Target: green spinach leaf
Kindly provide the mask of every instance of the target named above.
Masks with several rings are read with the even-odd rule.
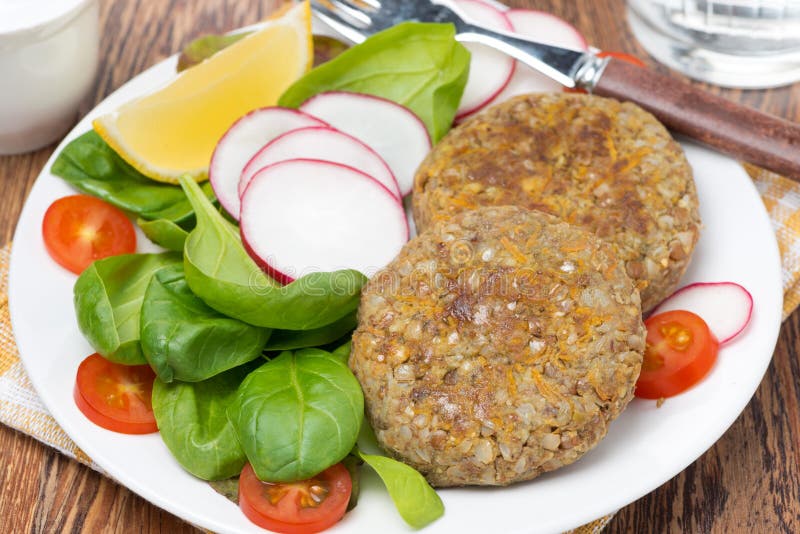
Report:
[[[332,351],[332,355],[347,365],[349,358],[351,352],[352,344],[352,340],[350,339],[345,343],[338,347]]]
[[[178,59],[177,72],[180,72],[197,64],[211,57],[218,52],[240,40],[253,32],[240,32],[242,33],[221,35],[213,34],[202,36],[192,41],[184,47]],[[347,44],[328,36],[313,35],[314,66],[327,62],[340,54],[348,48]]]
[[[178,59],[177,72],[181,72],[209,58],[218,52],[237,42],[253,32],[240,32],[242,33],[220,35],[216,34],[205,35],[195,39],[184,47]]]
[[[191,382],[204,380],[259,357],[270,335],[269,330],[247,324],[223,315],[208,306],[191,292],[186,282],[182,265],[178,264],[161,270],[152,277],[145,293],[141,311],[141,345],[145,356],[162,381],[167,383],[176,380]]]
[[[356,455],[351,452],[341,462],[350,474],[352,487],[350,499],[346,511],[349,511],[353,509],[357,506],[360,495],[361,483],[361,467],[364,463],[359,456]]]
[[[229,408],[228,414],[255,473],[260,479],[277,482],[301,480],[312,476],[340,461],[350,452],[355,444],[363,418],[363,395],[358,382],[348,367],[323,350],[306,349],[293,353],[288,351],[263,365],[248,376],[239,388],[236,399]]]
[[[126,162],[94,131],[89,131],[68,144],[57,157],[51,168],[52,173],[62,178],[82,192],[98,197],[122,209],[133,213],[146,220],[165,219],[189,228],[194,220],[192,208],[180,186],[156,182],[144,176]],[[214,198],[210,184],[206,183],[201,188],[208,199]]]
[[[254,367],[250,365],[236,368],[201,382],[189,383],[175,381],[168,384],[157,378],[153,386],[152,405],[162,439],[172,454],[187,471],[204,480],[219,480],[238,475],[246,462],[246,457],[233,428],[227,417],[227,409],[235,397],[238,386]]]
[[[397,509],[404,521],[414,528],[419,529],[431,523],[443,515],[444,511],[443,503],[438,495],[421,474],[408,465],[385,456],[371,455],[358,451],[359,457],[376,472],[384,483]]]
[[[351,313],[357,308],[361,289],[367,278],[356,270],[349,270],[309,274],[286,286],[281,286],[261,270],[249,256],[242,245],[237,227],[225,220],[203,194],[198,185],[191,179],[181,177],[181,182],[196,213],[197,225],[185,242],[184,261],[186,279],[192,291],[211,307],[224,314],[256,326],[289,330],[308,330],[323,327]]]
[[[158,254],[134,254],[115,256],[93,262],[78,278],[74,287],[74,302],[79,328],[92,346],[99,354],[114,362],[130,365],[147,363],[140,346],[140,314],[145,291],[153,275],[163,268],[180,264],[180,255],[173,253]]]
[[[302,331],[288,330],[274,330],[265,348],[266,351],[279,351],[318,347],[328,344],[341,338],[356,327],[357,322],[356,313],[353,312],[334,322],[328,325],[314,329]]]
[[[470,53],[455,40],[455,29],[453,25],[407,22],[383,31],[344,52],[334,59],[312,70],[288,88],[279,101],[280,106],[298,107],[311,96],[325,91],[347,91],[375,95],[392,100],[409,108],[425,123],[435,143],[450,130],[469,74]]]
[[[167,219],[160,219],[149,221],[139,218],[136,223],[142,230],[146,237],[156,244],[168,250],[182,252],[189,233],[179,225]]]

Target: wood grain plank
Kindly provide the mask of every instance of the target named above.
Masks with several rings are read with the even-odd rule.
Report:
[[[621,510],[608,527],[608,533],[645,532],[800,532],[800,327],[800,313],[795,313],[784,325],[771,367],[752,402],[721,440],[681,474],[637,502]],[[33,439],[0,426],[0,532],[26,533],[55,532],[93,533],[102,532],[181,533],[200,532],[92,470],[63,457]],[[103,31],[100,68],[93,91],[82,108],[84,113],[136,74],[178,50],[185,43],[200,34],[230,30],[262,19],[281,2],[277,0],[101,0],[101,25]],[[530,7],[557,13],[580,29],[591,43],[605,49],[624,51],[647,59],[647,55],[631,35],[624,18],[624,0],[519,0],[508,2],[518,7]],[[0,244],[11,238],[25,196],[54,147],[50,147],[31,154],[0,158]],[[795,121],[800,120],[800,86],[762,91],[744,91],[710,88],[712,92]],[[660,72],[681,76],[651,62]]]

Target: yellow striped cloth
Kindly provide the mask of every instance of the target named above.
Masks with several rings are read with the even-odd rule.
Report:
[[[71,457],[99,471],[98,466],[76,446],[45,409],[32,386],[21,364],[11,329],[7,300],[7,280],[10,245],[6,245],[0,252],[0,423],[25,433]],[[760,193],[773,222],[782,256],[785,318],[800,304],[800,184],[756,168],[746,166]],[[599,534],[612,518],[612,514],[573,530],[573,534]]]

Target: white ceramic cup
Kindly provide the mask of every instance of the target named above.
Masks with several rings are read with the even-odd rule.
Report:
[[[0,0],[0,155],[27,152],[44,146],[63,136],[76,120],[79,107],[92,85],[97,71],[99,38],[98,0]]]

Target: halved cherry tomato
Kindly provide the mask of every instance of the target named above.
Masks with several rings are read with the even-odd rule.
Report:
[[[245,465],[239,480],[239,505],[245,515],[254,523],[262,527],[275,532],[290,534],[310,534],[322,531],[333,525],[343,517],[349,501],[352,489],[352,483],[348,470],[340,463],[327,469],[318,475],[306,480],[288,483],[270,483],[259,480],[250,464]]]
[[[153,384],[156,375],[148,365],[126,366],[109,361],[98,354],[93,354],[85,359],[78,368],[73,396],[78,407],[84,415],[97,425],[116,432],[131,434],[155,433],[158,429],[152,408],[151,400]]]
[[[618,59],[632,64],[639,67],[646,67],[646,64],[640,59],[635,56],[628,54],[619,52],[607,51],[601,51],[596,54],[598,58],[610,57]],[[572,93],[586,93],[585,89],[575,88],[570,88],[564,87],[562,91]]]
[[[74,195],[57,199],[48,209],[44,217],[42,230],[45,245],[48,252],[55,261],[75,274],[79,274],[95,260],[115,255],[136,252],[136,237],[134,226],[121,210],[99,199],[86,195]]]
[[[635,394],[639,398],[656,399],[674,396],[688,389],[705,377],[716,361],[719,345],[704,320],[695,314],[684,310],[673,310],[653,316],[644,321],[647,329],[646,348],[641,373],[636,385]]]

